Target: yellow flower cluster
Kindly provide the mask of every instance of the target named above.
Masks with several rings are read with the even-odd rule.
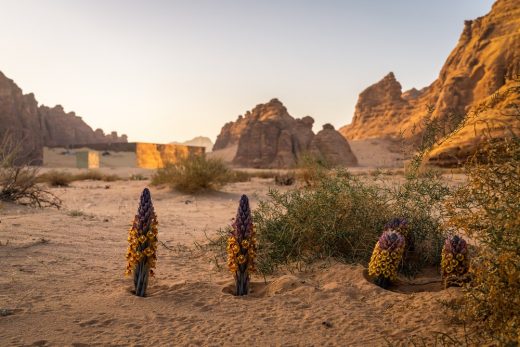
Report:
[[[467,258],[463,253],[453,254],[451,251],[444,249],[441,256],[441,267],[443,279],[450,276],[457,276],[462,275],[466,273],[468,269],[468,263]]]
[[[155,273],[151,270],[155,268],[157,259],[156,255],[157,247],[157,237],[158,231],[157,227],[158,223],[154,217],[152,224],[146,234],[134,227],[137,223],[129,230],[128,240],[129,244],[126,256],[127,262],[126,275],[130,275],[139,263],[144,260],[149,267],[151,276]]]
[[[382,276],[391,280],[397,280],[397,269],[402,257],[404,251],[404,247],[398,248],[392,251],[381,249],[378,242],[376,245],[371,257],[369,265],[369,276]]]
[[[234,236],[230,236],[227,241],[228,265],[230,272],[235,273],[238,271],[240,265],[246,264],[246,271],[251,273],[255,271],[254,260],[256,257],[257,246],[257,242],[253,231],[248,238],[244,239],[239,243],[238,241]]]

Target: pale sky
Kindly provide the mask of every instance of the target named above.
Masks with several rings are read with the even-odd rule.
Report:
[[[19,85],[25,93],[34,92],[39,103],[51,106],[59,103],[68,111],[74,111],[92,127],[127,134],[130,141],[166,142],[187,140],[196,136],[208,136],[214,141],[222,126],[256,105],[277,96],[294,117],[312,116],[315,120],[314,130],[319,131],[323,123],[331,123],[338,128],[350,122],[358,94],[392,70],[405,89],[426,87],[437,77],[441,67],[458,40],[465,19],[473,19],[489,12],[493,0],[343,0],[268,0],[177,1],[69,0],[0,0],[0,70]]]

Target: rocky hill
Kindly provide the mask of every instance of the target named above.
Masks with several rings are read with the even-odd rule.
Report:
[[[404,92],[392,72],[380,81],[364,90],[359,96],[352,123],[339,130],[348,139],[364,139],[378,137],[397,137],[402,132],[405,137],[412,138],[421,133],[421,125],[428,113],[428,105],[435,107],[431,116],[442,124],[462,119],[495,92],[506,89],[515,82],[515,76],[520,75],[520,4],[514,0],[498,0],[487,15],[473,20],[465,21],[464,28],[457,45],[447,59],[437,79],[430,85],[420,90],[414,88]],[[445,148],[453,155],[455,149],[461,157],[466,156],[480,141],[474,141],[475,133],[470,131],[463,131],[464,136],[458,136],[456,140],[450,141],[450,148]],[[483,112],[480,116],[483,122],[495,118],[496,112]],[[442,155],[443,149],[437,151],[437,163],[444,165],[438,156]],[[509,107],[506,102],[496,107]],[[490,125],[499,129],[504,125]]]
[[[192,146],[204,147],[206,153],[211,152],[214,145],[210,138],[201,136],[198,136],[192,139],[183,142],[179,142],[175,141],[170,143],[173,144],[179,144],[183,145]]]
[[[43,105],[39,106],[37,101],[32,93],[24,95],[22,91],[15,83],[0,72],[0,139],[4,139],[7,135],[21,143],[24,160],[36,165],[41,164],[43,157],[43,146],[64,146],[76,144],[120,142],[127,142],[126,135],[118,136],[116,132],[107,135],[100,129],[94,130],[73,112],[66,113],[62,106],[58,105],[52,108]]]
[[[312,130],[314,120],[308,116],[301,119],[296,119],[291,116],[284,105],[277,99],[273,99],[267,103],[257,105],[253,110],[246,112],[244,116],[239,116],[236,121],[225,124],[217,138],[213,150],[218,152],[228,149],[235,149],[235,154],[232,161],[235,165],[243,167],[268,168],[287,168],[295,165],[299,157],[306,152],[321,156],[334,165],[355,165],[357,161],[348,144],[332,126],[327,125],[318,137]]]

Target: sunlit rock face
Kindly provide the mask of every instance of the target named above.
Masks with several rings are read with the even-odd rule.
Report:
[[[236,121],[225,124],[217,138],[213,150],[220,150],[236,146],[236,153],[232,162],[235,166],[261,168],[288,168],[294,166],[304,153],[312,153],[326,158],[331,153],[322,153],[322,151],[334,151],[336,156],[353,157],[348,145],[332,149],[326,145],[320,146],[312,146],[315,135],[312,129],[314,122],[313,118],[308,116],[298,119],[293,118],[288,112],[285,106],[277,99],[273,99],[267,103],[258,105],[250,111],[246,112],[244,116],[239,116]],[[330,132],[326,132],[317,143],[321,144],[323,139],[329,137],[331,131],[338,134],[333,128]],[[338,161],[339,164],[350,163],[355,161],[350,160]],[[342,146],[347,141],[342,141]]]
[[[98,143],[127,142],[126,135],[118,136],[115,131],[106,136],[100,128],[95,131],[73,112],[66,113],[62,106],[58,105],[52,108],[43,105],[39,106],[37,101],[32,93],[24,95],[21,89],[10,79],[0,72],[0,139],[4,139],[8,136],[21,143],[22,160],[35,165],[41,165],[43,161],[43,146],[66,146],[75,144]]]
[[[404,92],[392,72],[380,81],[364,90],[359,96],[352,123],[339,130],[349,140],[377,137],[397,137],[402,133],[405,138],[412,139],[420,135],[422,122],[427,114],[428,104],[434,107],[433,118],[443,122],[448,122],[449,117],[455,115],[462,116],[469,111],[473,110],[497,91],[505,91],[515,85],[515,76],[520,75],[520,8],[516,0],[497,0],[488,15],[472,20],[466,21],[457,45],[448,57],[437,78],[432,84],[420,90],[414,88]],[[434,159],[440,165],[450,165],[449,157],[453,155],[463,158],[473,151],[480,142],[483,129],[477,127],[477,131],[469,131],[476,125],[469,123],[466,130],[439,149]],[[495,111],[483,112],[480,124],[489,123],[498,136],[507,136],[507,131],[497,116],[502,110],[508,112],[508,105],[519,100],[509,96],[511,101],[497,104]],[[518,116],[513,126],[518,127]]]

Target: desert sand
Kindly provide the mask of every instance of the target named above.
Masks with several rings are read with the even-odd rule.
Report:
[[[0,265],[2,272],[0,279],[0,346],[100,346],[203,345],[346,346],[387,346],[385,339],[396,340],[414,336],[431,337],[432,332],[438,331],[461,335],[461,327],[450,325],[444,317],[440,301],[460,295],[459,288],[442,289],[436,270],[413,280],[401,279],[401,285],[390,291],[381,289],[366,279],[364,266],[326,262],[298,271],[281,270],[269,278],[254,276],[251,295],[239,298],[230,294],[233,283],[231,274],[211,262],[212,254],[194,246],[195,241],[202,243],[218,229],[227,226],[235,213],[241,193],[249,194],[254,207],[274,184],[272,180],[255,178],[250,182],[229,184],[219,192],[193,196],[151,187],[152,196],[159,222],[159,238],[164,244],[159,246],[156,276],[150,281],[147,298],[138,298],[131,293],[133,286],[131,278],[124,276],[127,232],[136,210],[140,192],[150,181],[75,182],[69,188],[51,188],[52,192],[63,199],[63,209],[36,209],[4,203],[0,211]]]

